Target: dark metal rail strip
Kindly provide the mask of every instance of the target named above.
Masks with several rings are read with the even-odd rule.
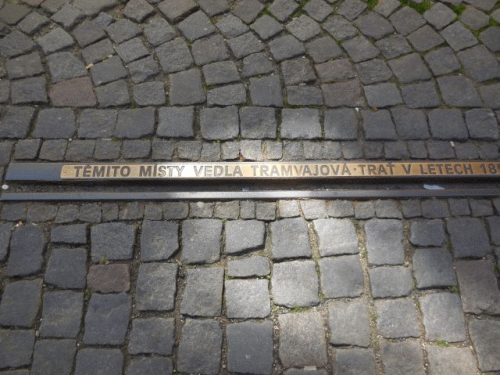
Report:
[[[374,199],[391,198],[395,199],[440,197],[440,198],[463,197],[500,197],[500,189],[480,189],[452,189],[436,190],[416,189],[364,190],[360,189],[348,190],[320,190],[316,191],[300,190],[277,190],[255,191],[200,191],[178,192],[58,192],[4,192],[0,197],[0,201],[108,201],[113,200],[117,201],[124,200],[231,200],[260,199],[265,200],[292,199]]]

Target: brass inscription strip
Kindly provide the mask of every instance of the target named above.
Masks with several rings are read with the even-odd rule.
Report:
[[[187,162],[128,164],[63,164],[61,169],[60,178],[64,180],[100,180],[133,179],[143,180],[156,179],[285,179],[338,178],[366,177],[371,178],[420,177],[487,177],[500,176],[500,162],[481,162],[456,161],[452,162],[289,162],[262,162],[242,163],[238,162],[218,163],[191,163]]]

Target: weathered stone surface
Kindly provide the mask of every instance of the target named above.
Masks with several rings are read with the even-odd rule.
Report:
[[[202,87],[201,76],[200,70],[195,69],[190,70],[177,73],[170,75],[170,105],[185,105],[200,104],[206,101],[205,93]]]
[[[30,365],[32,357],[35,340],[35,330],[1,330],[0,332],[0,365],[2,368],[11,367],[20,367]],[[25,375],[28,373],[20,374],[21,375]]]
[[[300,218],[296,218],[294,219],[286,219],[274,222],[270,224],[271,242],[271,255],[273,259],[283,259],[297,257],[310,257],[312,254],[308,236],[308,232],[306,222]]]
[[[432,373],[447,375],[448,374],[455,374],[464,375],[476,372],[477,368],[475,360],[469,348],[453,348],[431,347],[427,347],[426,349],[428,356],[429,363]]]
[[[265,225],[263,222],[254,220],[236,220],[234,221],[230,221],[226,224],[225,251],[229,254],[235,254],[247,251],[255,250],[264,247]]]
[[[154,318],[134,319],[132,322],[132,329],[130,335],[130,340],[128,346],[128,352],[131,354],[152,354],[171,355],[174,343],[174,330],[175,326],[173,318],[166,318],[152,317]]]
[[[474,320],[469,323],[469,330],[478,358],[480,371],[498,371],[500,368],[500,354],[497,349],[500,342],[500,325],[498,321],[482,320]]]
[[[455,267],[459,284],[463,307],[464,312],[468,313],[479,314],[485,313],[490,314],[498,314],[500,310],[500,293],[493,270],[493,266],[490,261],[482,260],[476,261],[460,261],[455,263]]]
[[[124,260],[132,258],[135,239],[136,228],[132,225],[128,225],[123,223],[107,223],[103,224],[99,224],[91,228],[91,254],[93,262],[99,262],[101,259],[106,258],[112,260]]]
[[[423,322],[427,340],[443,340],[449,342],[457,342],[466,340],[466,333],[465,320],[462,309],[460,298],[457,294],[445,293],[437,293],[423,296],[420,299],[423,315]]]
[[[467,258],[469,257],[480,258],[490,252],[491,248],[484,223],[476,218],[455,218],[447,220],[447,229],[450,236],[453,252],[455,258]]]
[[[371,374],[375,373],[375,356],[372,350],[362,349],[340,349],[336,351],[335,364],[336,373],[341,374]],[[308,374],[305,371],[304,374]]]
[[[269,261],[264,257],[258,256],[254,256],[246,259],[236,260],[232,260],[228,262],[228,276],[233,277],[244,277],[261,276],[265,276],[269,274],[270,270]]]
[[[319,265],[321,273],[321,285],[323,293],[326,298],[331,298],[354,297],[360,296],[363,292],[364,286],[364,280],[361,265],[357,256],[353,255],[329,258],[324,258],[319,261]]]
[[[123,355],[119,349],[99,349],[87,348],[78,350],[76,362],[75,375],[99,375],[99,372],[103,372],[109,375],[118,375],[122,373],[123,361]]]
[[[140,357],[138,358],[133,358],[130,362],[125,373],[127,375],[148,375],[163,374],[172,375],[172,364],[170,358],[160,357]]]
[[[330,303],[328,309],[328,323],[330,330],[330,336],[329,340],[332,345],[352,345],[366,347],[370,346],[370,326],[367,302],[359,298],[351,301],[335,301]]]
[[[365,224],[365,229],[367,238],[366,242],[368,257],[368,262],[372,265],[390,265],[403,264],[404,260],[403,237],[402,221],[394,220],[372,219]]]
[[[54,373],[65,375],[69,375],[71,372],[76,351],[76,340],[42,340],[35,343],[34,355],[32,369],[33,373],[42,375]]]
[[[252,318],[264,318],[270,315],[269,281],[267,280],[226,280],[225,285],[226,317],[230,318],[241,318],[245,319]]]
[[[17,326],[27,328],[32,327],[34,324],[36,316],[40,307],[42,280],[40,279],[30,281],[24,280],[10,283],[5,288],[0,305],[0,324],[4,326]]]
[[[377,327],[378,331],[383,337],[397,339],[397,338],[412,337],[420,337],[417,311],[412,300],[399,299],[397,300],[388,300],[376,301],[375,305],[377,317]]]
[[[222,339],[222,331],[218,322],[211,320],[196,320],[188,319],[182,329],[182,334],[178,349],[177,364],[179,371],[190,373],[200,373],[214,375],[218,374],[220,370]]]
[[[141,260],[144,261],[167,260],[179,249],[178,237],[178,224],[170,222],[152,221],[144,221],[141,233]]]
[[[450,252],[444,249],[437,249],[432,248],[428,249],[416,249],[412,260],[413,268],[413,272],[419,289],[446,287],[456,285],[456,279],[453,267],[452,258]]]
[[[41,270],[43,260],[42,256],[45,248],[45,243],[42,229],[38,226],[26,225],[18,228],[12,233],[10,247],[10,253],[7,265],[7,275],[11,277],[14,276],[22,276],[35,273]]]
[[[273,272],[271,281],[272,287],[272,293],[274,297],[274,304],[283,305],[288,307],[301,306],[309,306],[319,304],[318,288],[319,289],[317,276],[314,262],[310,261],[293,261],[291,262],[276,263],[273,268]]]
[[[326,347],[326,342],[322,319],[320,314],[315,311],[310,313],[295,313],[280,315],[278,317],[278,323],[280,327],[280,341],[279,356],[281,361],[285,367],[296,367],[313,366],[322,367],[327,364]]]
[[[408,374],[423,375],[425,374],[423,353],[419,343],[409,341],[407,342],[401,342],[397,343],[389,342],[384,342],[381,344],[382,356],[382,361],[385,368],[386,374]]]
[[[211,263],[215,262],[220,258],[221,242],[222,223],[220,220],[208,219],[200,219],[198,220],[192,220],[184,221],[182,225],[182,260],[188,263]]]
[[[375,298],[397,297],[406,296],[411,292],[412,286],[412,279],[410,270],[404,267],[377,267],[369,270],[371,288],[372,290],[372,296]]]
[[[191,269],[186,271],[187,277],[186,286],[184,290],[181,305],[181,313],[190,316],[200,316],[205,317],[221,315],[222,295],[224,270],[220,268],[209,268],[207,269]]]
[[[45,294],[43,300],[42,322],[40,326],[40,333],[42,337],[65,338],[76,338],[79,332],[83,313],[84,302],[83,297],[83,293],[68,291],[61,291],[57,292],[50,292]]]
[[[87,251],[81,248],[57,248],[52,250],[45,274],[45,281],[50,284],[60,288],[85,288],[85,283]]]
[[[267,321],[260,323],[248,322],[229,324],[226,329],[226,337],[228,345],[227,354],[228,370],[232,372],[259,374],[268,374],[272,372],[273,359],[272,350],[273,346],[272,333],[273,329],[271,321]]]
[[[176,289],[176,280],[178,268],[176,264],[170,263],[151,263],[147,264],[140,264],[136,290],[136,300],[137,308],[142,311],[146,310],[167,311],[173,310],[174,306],[174,300]]]

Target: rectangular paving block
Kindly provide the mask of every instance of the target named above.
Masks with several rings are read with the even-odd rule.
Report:
[[[196,317],[204,317],[217,316],[221,314],[222,302],[222,297],[224,270],[221,268],[199,268],[197,269],[188,269],[186,272],[186,285],[182,297],[180,312],[184,315]]]
[[[137,282],[136,297],[137,308],[142,311],[148,310],[165,311],[173,310],[176,290],[176,279],[178,270],[178,266],[173,263],[148,263],[140,265]]]
[[[370,326],[367,301],[360,299],[355,299],[351,301],[333,301],[328,306],[328,324],[330,331],[330,335],[329,342],[333,345],[353,345],[367,348],[370,344]]]

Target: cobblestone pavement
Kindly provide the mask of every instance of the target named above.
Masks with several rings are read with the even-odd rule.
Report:
[[[300,375],[349,374],[500,374],[500,199],[418,199],[369,201],[307,200],[210,202],[4,203],[0,209],[0,375],[220,374],[239,373]],[[9,162],[36,162],[350,160],[498,160],[500,108],[500,3],[495,0],[367,0],[129,0],[0,0],[0,176]]]

